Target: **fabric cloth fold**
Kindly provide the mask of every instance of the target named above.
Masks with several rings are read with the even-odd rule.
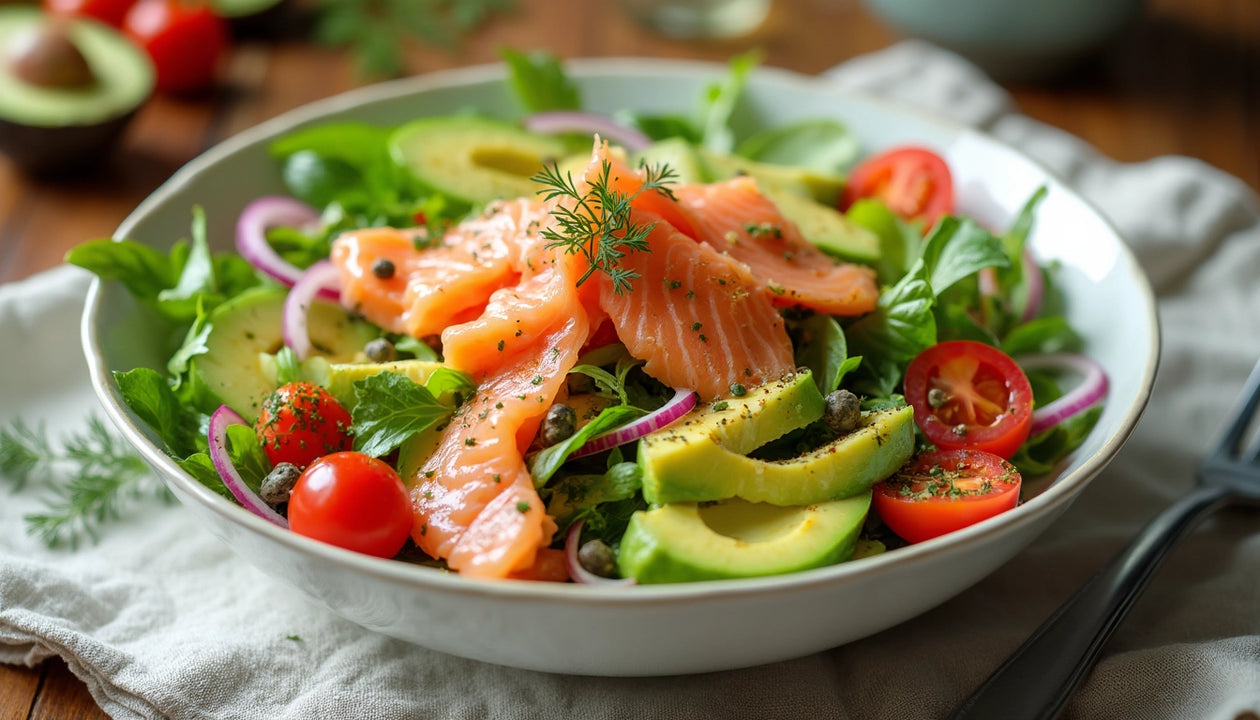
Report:
[[[1077,138],[1017,114],[1009,96],[969,63],[930,45],[909,41],[841,65],[826,74],[838,85],[915,105],[982,129],[1025,151],[1094,202],[1128,240],[1157,290],[1164,338],[1159,375],[1146,415],[1122,452],[1054,526],[1014,560],[963,594],[920,617],[866,639],[806,658],[757,668],[691,677],[632,679],[575,678],[508,669],[450,657],[370,633],[340,619],[236,557],[179,506],[138,500],[97,544],[52,552],[24,532],[23,516],[39,507],[40,489],[0,490],[0,662],[32,665],[55,654],[64,658],[109,715],[119,718],[688,718],[692,717],[925,718],[945,716],[1044,619],[1130,539],[1150,517],[1192,486],[1195,464],[1220,428],[1260,347],[1260,206],[1242,182],[1195,160],[1171,156],[1128,165],[1104,158]],[[1223,510],[1183,541],[1106,647],[1102,660],[1068,707],[1065,718],[1199,718],[1229,720],[1260,711],[1260,540],[1254,510]],[[87,277],[75,268],[61,268],[0,288],[0,424],[19,416],[33,424],[44,422],[53,436],[82,427],[88,414],[97,411],[79,350],[78,319]]]

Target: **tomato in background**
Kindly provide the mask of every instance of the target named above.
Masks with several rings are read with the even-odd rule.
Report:
[[[95,19],[117,28],[121,28],[127,13],[136,0],[43,0],[43,7],[50,14],[60,16],[83,17]]]
[[[973,524],[1015,507],[1018,502],[1022,479],[1015,467],[997,455],[975,450],[951,450],[929,453],[914,459],[890,478],[875,485],[872,500],[874,508],[889,529],[910,543],[921,542]]]
[[[929,441],[941,449],[978,449],[1009,459],[1027,439],[1032,424],[1033,394],[1027,377],[1013,359],[998,349],[977,341],[955,340],[939,343],[920,353],[907,366],[904,381],[904,392],[907,402],[913,406],[916,423]]]
[[[203,3],[174,0],[139,0],[126,14],[122,27],[130,39],[149,54],[156,68],[156,84],[159,91],[171,93],[188,93],[209,87],[214,79],[217,64],[227,48],[229,40],[227,23]]]
[[[350,413],[324,388],[308,382],[293,382],[280,387],[265,399],[255,427],[260,443],[273,465],[285,462],[301,467],[306,467],[321,456],[352,448],[352,438],[349,432],[352,423]]]
[[[926,148],[904,147],[891,150],[872,157],[859,164],[851,173],[840,201],[841,209],[846,210],[860,198],[878,198],[895,214],[908,221],[922,221],[924,233],[931,228],[941,216],[954,212],[954,201],[952,177],[948,166],[940,156]]]
[[[346,549],[383,558],[393,557],[400,551],[410,534],[413,524],[411,505],[406,489],[398,475],[387,463],[359,452],[339,452],[321,458],[310,465],[299,478],[290,495],[287,510],[290,527],[294,532]]]

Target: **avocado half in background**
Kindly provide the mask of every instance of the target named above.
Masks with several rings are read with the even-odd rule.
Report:
[[[96,21],[77,19],[52,19],[37,8],[26,6],[0,6],[0,149],[27,173],[43,176],[61,174],[97,163],[107,155],[136,111],[153,92],[156,75],[149,57],[117,31]]]

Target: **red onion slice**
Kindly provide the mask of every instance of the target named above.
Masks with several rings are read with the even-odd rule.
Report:
[[[577,458],[593,454],[637,440],[645,435],[667,426],[684,415],[696,406],[695,392],[687,389],[676,389],[676,394],[664,406],[653,412],[607,433],[595,437],[570,455],[570,458]]]
[[[313,347],[310,339],[307,321],[311,305],[322,291],[328,291],[339,297],[340,276],[338,268],[330,261],[324,260],[314,264],[298,279],[286,297],[283,310],[283,338],[286,345],[293,350],[299,360],[305,360],[309,355]]]
[[[610,117],[596,113],[569,111],[555,111],[532,114],[523,119],[524,128],[532,132],[551,135],[572,132],[599,134],[633,153],[652,144],[651,139],[640,131],[619,123]]]
[[[289,528],[288,522],[265,502],[247,485],[234,466],[227,450],[227,428],[232,425],[250,425],[242,417],[226,405],[221,405],[211,416],[208,429],[209,455],[224,484],[240,504],[248,510],[282,528]]]
[[[250,203],[239,216],[236,228],[236,246],[239,253],[257,269],[287,286],[293,286],[304,272],[300,269],[284,260],[266,241],[266,231],[276,227],[294,227],[301,228],[316,224],[320,219],[320,214],[315,208],[292,198],[281,196],[264,196]],[[336,295],[322,290],[321,295],[335,299]]]
[[[566,536],[564,552],[566,568],[571,579],[580,584],[598,585],[622,587],[635,585],[636,581],[632,578],[606,578],[591,572],[582,566],[578,558],[581,530],[584,525],[584,520],[579,520],[571,526]]]
[[[1109,386],[1105,370],[1095,361],[1083,355],[1068,353],[1051,353],[1042,355],[1026,356],[1019,358],[1018,363],[1026,370],[1061,370],[1081,375],[1083,379],[1077,386],[1061,397],[1034,412],[1031,434],[1038,434],[1083,411],[1094,405],[1104,397]]]

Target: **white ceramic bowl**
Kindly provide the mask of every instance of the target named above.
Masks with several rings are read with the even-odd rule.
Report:
[[[166,361],[153,318],[115,282],[96,283],[88,296],[82,336],[94,386],[112,420],[199,519],[246,560],[317,598],[335,612],[370,629],[451,654],[527,669],[591,675],[653,675],[691,673],[755,665],[804,655],[867,636],[924,612],[968,587],[1013,557],[1056,518],[1115,454],[1132,430],[1146,402],[1156,369],[1158,333],[1153,296],[1136,262],[1114,231],[1093,208],[1025,157],[981,135],[877,101],[836,91],[814,78],[764,69],[752,78],[740,115],[752,122],[770,124],[826,115],[846,122],[872,151],[899,142],[925,143],[942,151],[955,171],[960,209],[1001,228],[1040,185],[1049,186],[1031,242],[1038,257],[1061,262],[1069,316],[1111,378],[1110,394],[1097,428],[1054,478],[1026,483],[1027,502],[1007,513],[944,537],[867,559],[781,577],[616,589],[539,583],[478,581],[428,568],[355,554],[279,529],[205,489],[159,450],[153,435],[124,407],[110,371],[144,365],[161,368]],[[206,207],[212,245],[228,248],[236,215],[251,199],[283,190],[276,165],[266,151],[269,141],[303,124],[353,119],[386,124],[473,107],[490,114],[514,117],[515,103],[497,66],[445,72],[368,88],[299,109],[226,141],[183,168],[127,218],[116,234],[163,248],[186,234],[193,205]],[[588,109],[610,111],[629,105],[648,111],[689,111],[703,84],[726,71],[721,65],[662,61],[602,60],[571,63]]]

